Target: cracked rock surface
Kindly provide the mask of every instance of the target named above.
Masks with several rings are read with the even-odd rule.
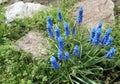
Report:
[[[75,3],[75,8],[73,14],[73,15],[77,17],[78,11],[77,9],[81,6],[82,6],[84,10],[83,17],[83,24],[85,24],[89,27],[87,28],[96,27],[97,23],[100,21],[107,22],[105,23],[110,23],[115,19],[114,14],[114,2],[113,4],[112,0],[86,0],[81,2],[80,2],[76,4]]]
[[[17,47],[19,50],[23,50],[29,53],[33,56],[38,57],[39,56],[43,58],[44,58],[48,57],[47,52],[48,47],[49,49],[49,44],[46,37],[44,37],[42,32],[40,32],[40,33],[34,30],[30,30],[32,31],[29,31],[26,35],[19,39],[18,44],[17,42]]]

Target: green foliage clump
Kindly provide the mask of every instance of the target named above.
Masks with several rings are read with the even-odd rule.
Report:
[[[116,70],[117,64],[115,64],[116,60],[117,62],[119,57],[116,56],[112,59],[106,59],[105,55],[106,53],[110,48],[111,47],[115,46],[114,45],[110,46],[110,47],[98,45],[99,46],[94,46],[94,45],[88,42],[89,34],[89,30],[82,26],[76,26],[76,33],[73,37],[72,34],[68,37],[66,37],[64,36],[64,32],[63,25],[64,21],[69,22],[69,28],[71,32],[72,28],[72,26],[75,25],[70,18],[65,19],[68,16],[64,15],[63,14],[64,20],[63,22],[58,22],[54,23],[55,25],[53,25],[53,30],[55,30],[56,24],[60,29],[61,37],[62,35],[65,45],[65,50],[62,52],[64,53],[67,51],[69,51],[71,60],[69,61],[64,60],[62,61],[58,61],[60,65],[60,69],[55,71],[55,72],[52,74],[56,76],[50,80],[54,80],[49,83],[80,83],[91,84],[96,83],[94,84],[100,83],[104,83],[108,82],[112,83],[118,76],[115,72]],[[58,49],[59,49],[57,45],[59,44],[54,40],[56,39],[49,39],[51,48],[49,53],[50,53],[51,56],[55,56],[57,58]],[[79,45],[80,53],[80,57],[78,57],[78,58],[73,55],[72,54],[73,49],[76,44]],[[113,73],[111,77],[109,74],[111,73]],[[117,73],[119,73],[118,71]],[[107,76],[104,76],[105,75]]]

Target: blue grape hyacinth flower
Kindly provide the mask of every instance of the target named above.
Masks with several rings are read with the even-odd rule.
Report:
[[[60,10],[58,10],[58,21],[62,21],[62,15]]]
[[[63,24],[65,31],[65,35],[68,36],[70,35],[69,27],[67,22],[64,22]]]
[[[56,37],[56,41],[58,41],[58,37],[60,37],[60,31],[58,27],[55,28]]]
[[[102,31],[102,27],[103,23],[101,22],[99,22],[98,24],[98,28],[97,26],[96,31],[99,31],[101,35]]]
[[[103,36],[101,40],[101,44],[104,45],[106,45],[107,40],[108,41],[110,33],[111,33],[111,28],[108,28]]]
[[[50,59],[50,62],[53,63],[57,62],[55,57],[53,55]]]
[[[63,60],[64,58],[62,51],[59,50],[58,53],[58,58],[59,60]]]
[[[60,67],[58,62],[57,62],[55,57],[53,55],[50,59],[51,65],[53,69],[59,69]]]
[[[83,7],[80,7],[78,13],[77,22],[79,26],[82,22],[83,20]]]
[[[102,28],[103,23],[101,21],[100,23],[99,21],[97,29],[98,28]]]
[[[52,30],[52,26],[48,23],[46,27],[47,27],[48,31],[48,36],[49,34],[50,38],[54,38],[54,34]]]
[[[96,29],[94,27],[91,31],[91,34],[89,38],[89,42],[92,42],[94,37],[95,37],[95,35]]]
[[[112,36],[110,36],[105,45],[107,46],[111,46],[113,40]]]
[[[76,35],[75,34],[75,26],[72,26],[72,36]]]
[[[101,29],[96,29],[96,32],[92,42],[93,42],[93,43],[95,46],[99,44],[101,32]]]
[[[104,45],[105,45],[109,37],[105,35],[103,35],[103,37],[101,39],[101,44]]]
[[[70,57],[69,52],[65,52],[65,58],[66,60],[70,60]]]
[[[65,50],[64,49],[64,43],[62,37],[60,37],[62,36],[58,37],[58,46],[61,51]]]
[[[109,36],[112,30],[111,28],[107,28],[105,34],[107,36]]]
[[[74,55],[77,57],[79,57],[80,53],[79,55],[79,49],[78,45],[75,45],[74,49],[72,53]]]
[[[111,48],[108,52],[107,51],[106,58],[110,59],[113,58],[114,55],[116,50],[115,48]]]
[[[53,26],[53,23],[50,16],[48,16],[47,19],[48,23],[52,26]]]

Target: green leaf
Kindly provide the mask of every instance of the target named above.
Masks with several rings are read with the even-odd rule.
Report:
[[[78,81],[75,81],[75,79],[73,81],[77,83],[78,82],[78,84],[81,82],[85,84],[90,84],[88,83],[81,78],[80,78],[76,76],[72,75],[72,76],[78,80]]]
[[[48,80],[47,77],[48,76],[44,76],[42,79],[43,82]]]
[[[4,14],[0,14],[0,20],[4,20],[5,18]]]
[[[32,82],[33,81],[29,80],[28,79],[27,84],[32,84]]]

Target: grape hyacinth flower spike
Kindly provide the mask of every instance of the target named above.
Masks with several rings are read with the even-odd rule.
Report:
[[[99,22],[98,24],[98,28],[97,26],[96,31],[99,31],[101,36],[102,31],[102,27],[103,23],[101,22]]]
[[[54,38],[54,35],[52,30],[52,26],[48,23],[46,27],[47,27],[48,31],[48,36],[49,34],[50,38]]]
[[[62,51],[59,50],[58,53],[58,58],[59,60],[63,60],[64,58]]]
[[[97,29],[98,28],[102,28],[103,23],[101,21],[100,23],[99,21]]]
[[[105,34],[107,36],[109,36],[112,30],[111,28],[107,28]]]
[[[62,21],[62,15],[60,10],[58,10],[58,21]]]
[[[64,43],[62,37],[60,37],[62,36],[58,37],[58,46],[61,51],[65,50],[64,49]]]
[[[116,50],[115,48],[111,48],[108,52],[107,51],[106,58],[110,59],[113,58],[114,55]]]
[[[94,27],[91,31],[91,34],[89,38],[89,42],[92,42],[94,37],[95,37],[95,35],[96,29]]]
[[[70,57],[69,52],[65,52],[65,58],[66,60],[70,60]]]
[[[80,7],[78,13],[77,21],[78,25],[81,25],[83,18],[83,7]]]
[[[69,27],[67,22],[64,22],[63,24],[65,31],[65,35],[68,36],[70,35]]]
[[[106,45],[106,43],[109,39],[109,36],[111,32],[111,28],[108,28],[103,36],[101,40],[101,44],[104,45]]]
[[[52,26],[53,26],[53,24],[50,16],[48,16],[47,19],[48,23]]]
[[[79,57],[80,53],[79,55],[79,48],[77,44],[74,48],[73,52],[71,53],[77,57]]]
[[[57,62],[55,57],[53,55],[50,59],[51,65],[53,69],[59,69],[60,67],[58,62]]]
[[[58,41],[58,37],[60,37],[60,31],[58,27],[55,28],[56,37],[56,41]]]
[[[113,40],[112,36],[110,36],[105,45],[107,46],[111,46]]]
[[[101,44],[104,45],[105,45],[108,39],[108,36],[104,35],[101,39]]]
[[[101,29],[96,29],[96,32],[94,37],[92,41],[95,46],[99,44],[101,32]]]
[[[72,36],[76,35],[75,34],[75,26],[72,26]]]

